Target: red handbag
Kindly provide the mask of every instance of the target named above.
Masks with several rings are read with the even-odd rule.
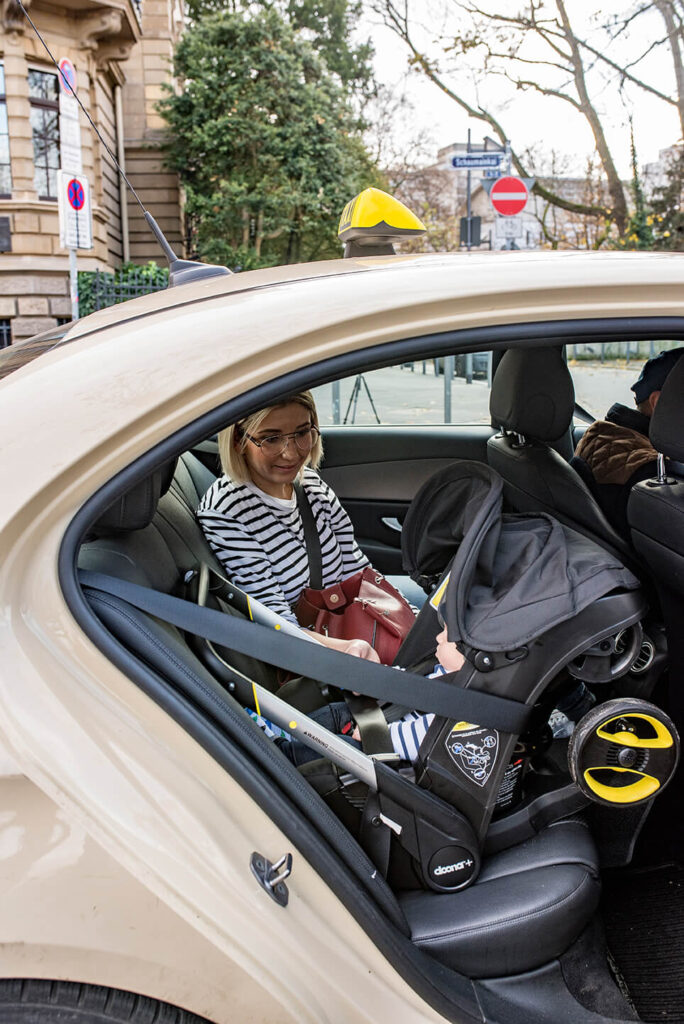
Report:
[[[366,567],[340,583],[321,589],[305,588],[295,608],[295,614],[300,625],[336,639],[361,639],[367,641],[376,651],[383,664],[391,665],[403,640],[415,621],[415,615],[405,598],[376,570]]]
[[[319,538],[312,511],[304,489],[298,482],[294,484],[304,532],[312,586],[303,590],[294,611],[300,625],[336,639],[359,639],[367,641],[376,651],[383,664],[391,665],[404,638],[415,621],[415,615],[405,598],[378,572],[368,566],[339,583],[322,589],[322,558]]]

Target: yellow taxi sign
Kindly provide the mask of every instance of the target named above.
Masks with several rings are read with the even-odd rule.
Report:
[[[378,188],[366,188],[344,207],[337,234],[346,246],[345,255],[376,255],[394,252],[392,241],[401,237],[422,234],[426,229],[422,221],[409,210],[403,203]]]

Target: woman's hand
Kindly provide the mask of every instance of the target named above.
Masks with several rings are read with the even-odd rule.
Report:
[[[348,645],[345,653],[347,653],[373,662],[380,663],[379,656],[373,647],[366,641],[359,639],[354,639],[347,641],[342,641]]]
[[[366,641],[359,639],[346,640],[336,639],[312,632],[310,635],[323,645],[337,651],[368,660],[373,662],[380,663],[379,656],[372,646]]]

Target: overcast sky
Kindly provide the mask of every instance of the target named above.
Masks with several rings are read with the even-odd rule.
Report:
[[[492,79],[481,86],[483,99],[508,129],[514,148],[519,152],[532,145],[547,155],[554,149],[566,159],[568,173],[582,173],[587,156],[595,146],[586,120],[565,102],[529,93],[512,95],[499,80]],[[591,83],[595,103],[603,117],[608,137],[619,172],[626,178],[630,177],[629,114],[633,116],[638,161],[640,165],[656,160],[659,152],[679,139],[679,121],[674,108],[630,86],[622,95],[614,85],[608,85],[595,78]],[[469,120],[466,114],[420,73],[413,71],[406,80],[408,94],[414,106],[414,114],[398,133],[409,135],[419,126],[429,126],[434,152],[440,147],[456,141],[465,141],[470,126],[474,143],[479,142],[488,129],[483,122]],[[403,43],[372,14],[367,14],[363,31],[371,36],[376,50],[376,73],[380,81],[389,84],[400,83],[406,72],[406,50]],[[667,51],[660,47],[633,70],[669,95],[673,94],[673,75]],[[625,52],[633,53],[636,46],[656,39],[662,31],[660,19],[656,14],[642,17],[631,40],[624,44],[614,43],[609,52],[612,59],[619,62]],[[424,33],[415,32],[428,53],[439,54],[432,42],[439,30],[438,12],[443,0],[413,0],[413,7],[422,15]],[[568,6],[576,32],[593,42],[600,41],[589,17],[598,5],[581,0],[570,0]],[[605,0],[600,6],[603,11],[621,13],[630,8],[629,0]],[[445,76],[449,84],[468,80],[467,70],[463,67],[456,78]]]

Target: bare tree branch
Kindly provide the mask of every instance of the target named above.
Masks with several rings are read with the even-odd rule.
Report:
[[[480,106],[474,106],[445,82],[434,63],[419,50],[412,37],[408,17],[408,0],[403,0],[403,13],[398,10],[396,0],[374,0],[374,10],[382,17],[386,25],[400,37],[411,53],[410,64],[417,68],[445,94],[471,117],[489,125],[503,146],[507,141],[508,137],[503,127],[493,113]],[[573,213],[610,218],[611,212],[606,206],[595,203],[590,204],[573,202],[553,192],[536,181],[532,191],[555,206]],[[521,177],[531,177],[521,158],[515,151],[511,150],[512,162]]]

